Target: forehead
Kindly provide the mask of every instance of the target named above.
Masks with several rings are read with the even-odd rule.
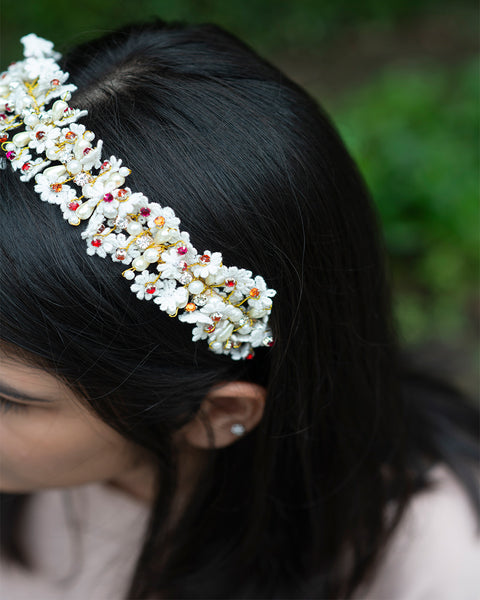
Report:
[[[16,356],[0,344],[0,389],[5,393],[16,393],[37,398],[43,398],[53,400],[63,397],[67,394],[73,396],[72,391],[59,379],[40,366]]]

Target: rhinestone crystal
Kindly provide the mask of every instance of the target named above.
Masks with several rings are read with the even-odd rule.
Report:
[[[183,285],[187,285],[188,284],[193,280],[193,276],[189,273],[185,273],[187,272],[183,273],[178,277],[178,281]]]
[[[240,424],[235,424],[231,426],[231,432],[235,435],[240,436],[244,434],[246,430],[244,425]]]
[[[208,298],[206,295],[202,294],[198,295],[193,297],[196,305],[199,306],[203,306],[208,302]]]
[[[77,185],[82,186],[90,182],[90,176],[86,173],[81,172],[74,179],[74,181]]]
[[[143,235],[137,239],[135,243],[136,243],[137,247],[143,250],[147,249],[154,241],[152,237],[149,235]]]
[[[114,222],[114,224],[116,227],[117,228],[122,229],[126,228],[129,222],[130,221],[126,218],[122,217],[117,217]]]

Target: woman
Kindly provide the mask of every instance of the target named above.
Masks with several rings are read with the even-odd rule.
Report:
[[[399,347],[392,315],[383,244],[371,200],[359,173],[328,117],[302,89],[232,36],[217,27],[154,22],[127,27],[76,47],[59,63],[75,85],[69,105],[89,112],[79,120],[103,142],[104,154],[121,158],[131,171],[127,184],[161,206],[172,208],[196,247],[221,252],[224,263],[262,275],[271,292],[268,323],[273,339],[234,361],[228,351],[214,352],[205,339],[192,340],[192,327],[160,312],[153,302],[139,301],[120,275],[125,267],[86,252],[81,227],[69,227],[58,208],[41,201],[41,178],[23,183],[8,163],[1,173],[2,318],[2,420],[0,437],[2,508],[2,576],[5,598],[374,598],[474,598],[479,582],[473,562],[480,553],[475,520],[479,512],[476,442],[479,413],[449,384],[417,371]],[[132,290],[147,296],[149,282]]]

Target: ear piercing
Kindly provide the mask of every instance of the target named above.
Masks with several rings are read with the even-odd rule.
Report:
[[[244,434],[246,430],[244,425],[242,424],[233,424],[230,429],[233,434],[237,436],[240,436]]]

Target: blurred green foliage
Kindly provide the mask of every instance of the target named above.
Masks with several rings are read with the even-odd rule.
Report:
[[[468,312],[479,283],[479,226],[480,222],[478,169],[479,163],[478,60],[451,69],[437,68],[422,72],[394,70],[384,72],[378,79],[347,95],[333,117],[346,143],[356,160],[371,190],[382,220],[396,288],[396,306],[402,332],[408,341],[417,341],[433,333],[443,338],[468,328],[472,315]]]
[[[461,68],[439,65],[420,70],[385,70],[357,89],[348,90],[332,103],[331,114],[368,183],[381,216],[394,277],[396,312],[404,339],[412,343],[436,335],[445,339],[466,332],[474,320],[470,306],[478,294],[479,272],[478,142],[479,136],[478,107],[478,62],[474,60]],[[393,28],[408,19],[422,18],[432,12],[448,14],[452,7],[448,0],[288,0],[85,0],[77,4],[61,0],[22,0],[21,6],[13,2],[1,2],[0,60],[3,66],[18,57],[21,51],[19,36],[34,32],[55,42],[57,49],[63,52],[70,46],[130,22],[158,16],[168,21],[213,22],[223,26],[272,59],[290,49],[311,58],[330,40],[339,38],[346,27],[363,27],[366,23]],[[455,8],[473,9],[473,0],[457,0]]]
[[[95,36],[129,22],[158,16],[166,20],[185,20],[191,22],[211,22],[221,25],[242,38],[261,52],[283,50],[287,47],[308,48],[336,35],[339,30],[347,25],[357,25],[363,22],[374,22],[387,25],[431,11],[449,10],[450,0],[361,0],[245,0],[84,0],[80,3],[62,0],[23,0],[20,6],[13,2],[2,2],[2,64],[13,60],[18,54],[17,44],[20,36],[32,32],[52,40],[61,51],[72,44]],[[473,0],[456,0],[456,7],[473,6]]]

